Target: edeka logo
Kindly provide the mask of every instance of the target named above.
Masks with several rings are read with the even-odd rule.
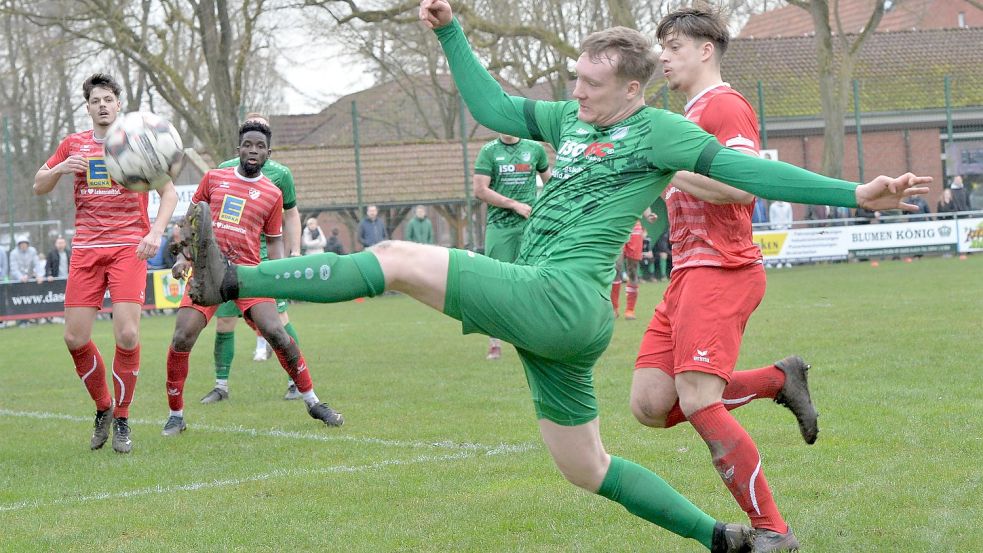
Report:
[[[227,194],[224,198],[219,216],[219,220],[235,224],[239,224],[246,204],[246,200],[238,197]]]
[[[755,234],[753,238],[754,243],[758,245],[764,257],[772,257],[779,256],[782,250],[785,241],[787,240],[788,232],[777,232],[775,233],[767,233]]]
[[[91,157],[87,159],[87,167],[86,180],[88,188],[111,188],[112,184],[104,158],[100,157]]]

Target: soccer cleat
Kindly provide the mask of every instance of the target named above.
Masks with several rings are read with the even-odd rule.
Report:
[[[186,430],[187,426],[184,420],[183,416],[171,415],[166,422],[164,426],[161,434],[166,437],[179,435],[182,432]]]
[[[204,306],[216,305],[238,297],[238,288],[234,269],[222,253],[214,240],[209,206],[207,202],[198,202],[189,209],[186,223],[182,228],[182,238],[186,233],[190,233],[189,242],[193,265],[193,275],[190,282],[189,295],[196,304]]]
[[[775,366],[784,372],[786,377],[785,383],[775,398],[775,402],[788,408],[795,415],[803,438],[808,445],[816,442],[818,435],[818,414],[812,402],[808,387],[807,374],[810,367],[800,356],[790,356],[775,363]]]
[[[112,406],[103,411],[97,411],[95,417],[94,428],[89,447],[93,450],[101,449],[109,437],[110,428],[113,418],[112,414],[113,408]]]
[[[499,360],[501,357],[501,347],[494,345],[490,346],[488,352],[486,356],[486,360]]]
[[[207,404],[214,403],[225,400],[229,398],[229,392],[220,388],[216,387],[203,397],[201,398],[200,402],[203,404]]]
[[[717,522],[714,527],[712,537],[710,553],[752,553],[754,544],[754,533],[753,529],[745,525]]]
[[[624,314],[625,321],[626,320],[636,320],[635,310],[626,310]]]
[[[285,400],[294,400],[301,399],[302,395],[297,388],[295,384],[289,383],[286,392],[283,398]]]
[[[794,552],[798,551],[800,546],[790,526],[786,533],[782,534],[768,530],[755,530],[755,535],[753,543],[753,553],[763,553]]]
[[[312,418],[322,421],[328,426],[342,426],[344,422],[343,416],[324,403],[318,403],[307,406],[307,410]]]
[[[132,447],[132,443],[130,437],[130,430],[128,424],[128,419],[124,417],[125,418],[116,418],[113,420],[114,432],[112,445],[114,450],[119,453],[130,453]]]

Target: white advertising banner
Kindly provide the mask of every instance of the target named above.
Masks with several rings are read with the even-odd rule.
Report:
[[[178,202],[175,208],[172,218],[177,219],[183,218],[187,211],[194,193],[197,188],[197,185],[182,185],[175,187],[178,197]],[[160,204],[160,195],[155,191],[149,191],[148,213],[151,220],[156,220]]]
[[[957,221],[918,221],[899,223],[822,227],[754,232],[754,241],[759,245],[766,260],[818,261],[844,259],[851,257],[873,257],[921,254],[939,252],[956,252],[960,234],[957,230]],[[983,236],[976,236],[976,246],[983,250]],[[983,226],[977,233],[983,235]],[[971,220],[959,220],[960,224]]]
[[[957,220],[958,226],[958,249],[959,253],[978,252],[983,251],[983,218],[973,218],[971,219],[961,219]]]

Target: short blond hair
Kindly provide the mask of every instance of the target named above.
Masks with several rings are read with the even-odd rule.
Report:
[[[623,80],[637,80],[643,88],[653,76],[658,62],[658,57],[654,50],[652,41],[645,35],[637,30],[621,26],[617,26],[592,33],[583,42],[581,51],[595,62],[606,56],[617,55],[616,75]]]

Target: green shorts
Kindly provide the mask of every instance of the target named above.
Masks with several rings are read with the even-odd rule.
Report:
[[[501,262],[472,252],[451,249],[444,312],[461,321],[464,334],[481,333],[498,337],[514,345],[523,364],[538,418],[544,418],[562,425],[571,426],[586,423],[597,417],[598,412],[593,383],[593,366],[610,342],[613,330],[613,312],[606,297],[580,276],[555,267],[524,266]]]
[[[514,263],[518,256],[524,224],[512,227],[501,227],[489,226],[486,228],[485,241],[485,255],[493,259],[509,263]]]
[[[241,317],[242,315],[241,311],[239,310],[234,301],[229,301],[221,304],[215,313],[215,317],[222,318]],[[286,312],[288,304],[287,300],[281,299],[275,299],[278,314]]]

